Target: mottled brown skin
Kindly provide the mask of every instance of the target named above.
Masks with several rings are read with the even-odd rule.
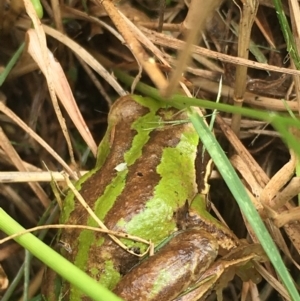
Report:
[[[181,135],[185,124],[175,126],[164,125],[163,130],[158,130],[151,132],[150,139],[142,151],[148,156],[140,157],[132,166],[128,167],[128,174],[126,180],[126,185],[122,193],[115,202],[113,207],[110,209],[103,222],[110,229],[120,231],[125,230],[116,227],[116,223],[122,218],[129,220],[134,216],[143,210],[146,203],[152,196],[155,187],[159,180],[159,176],[156,172],[156,167],[160,162],[162,151],[167,147],[175,147],[180,141]],[[124,152],[131,147],[132,140],[136,133],[131,127],[134,120],[148,112],[144,108],[130,98],[130,96],[126,96],[116,103],[108,118],[115,120],[115,129],[110,136],[111,151],[104,164],[101,168],[101,172],[98,172],[91,176],[82,186],[80,193],[91,208],[94,208],[94,204],[98,197],[103,194],[104,190],[110,183],[116,172],[114,168],[123,161]],[[132,255],[117,245],[109,238],[105,237],[105,242],[101,247],[95,246],[90,247],[89,258],[85,268],[88,274],[92,268],[97,268],[99,272],[95,277],[98,281],[104,266],[105,260],[112,259],[116,268],[124,275],[139,261],[138,257]],[[65,243],[69,243],[73,251],[70,253],[65,252],[64,256],[73,263],[77,254],[79,231],[75,229],[65,229],[62,234],[60,239]],[[86,224],[89,215],[83,207],[77,201],[75,210],[71,214],[67,224]],[[175,109],[171,116],[176,115],[178,119],[183,117],[179,114],[175,115],[179,111]],[[95,233],[96,239],[97,240],[104,236],[99,233]],[[147,186],[142,184],[147,182]]]
[[[189,229],[184,232],[179,232],[173,239],[154,255],[129,272],[118,284],[114,292],[126,301],[152,301],[157,300],[170,301],[177,297],[179,293],[187,289],[187,287],[194,284],[215,259],[217,255],[218,245],[214,239],[206,232],[198,228]],[[165,289],[151,295],[156,279],[161,275],[162,271],[167,274],[163,282],[165,282]]]
[[[106,215],[103,222],[110,230],[125,231],[115,225],[122,217],[129,221],[134,216],[143,211],[148,200],[152,198],[153,191],[161,177],[156,172],[156,167],[160,163],[163,150],[168,147],[175,147],[181,140],[181,135],[185,130],[186,122],[175,126],[164,124],[163,130],[157,129],[151,132],[149,140],[144,146],[142,150],[143,155],[139,156],[133,165],[129,166],[124,189]],[[115,167],[124,161],[124,152],[129,149],[136,134],[135,130],[131,128],[134,121],[147,113],[148,109],[140,105],[129,96],[125,96],[118,100],[109,114],[109,123],[112,127],[109,139],[110,151],[100,170],[96,172],[81,185],[80,193],[91,208],[95,209],[95,202],[109,185],[116,174]],[[138,258],[125,251],[104,234],[94,233],[96,242],[104,237],[104,243],[100,246],[92,245],[88,252],[88,260],[85,266],[85,271],[98,281],[104,270],[106,260],[112,260],[117,271],[123,276],[138,262]],[[168,249],[162,259],[150,259],[150,263],[143,263],[150,270],[149,277],[162,269],[160,264],[167,264],[174,275],[174,284],[168,285],[168,290],[163,291],[156,300],[165,300],[163,296],[171,296],[175,290],[179,292],[187,286],[189,281],[194,281],[195,275],[199,274],[197,267],[189,273],[181,265],[187,261],[194,247],[187,247],[184,252],[174,248],[172,243]],[[60,240],[70,245],[72,252],[63,254],[69,261],[74,262],[78,252],[78,241],[81,230],[71,229],[64,229],[61,234]],[[89,216],[85,209],[79,203],[75,201],[75,210],[71,213],[67,223],[86,225]],[[199,249],[195,251],[199,258],[210,258],[214,242],[209,243],[209,240],[214,241],[209,234],[198,230],[188,230],[195,231],[200,235],[198,244],[209,246],[204,254],[199,253]],[[179,229],[185,229],[187,224],[189,205],[188,202],[184,208],[175,208],[173,218]],[[186,119],[186,114],[172,108],[168,111],[170,116],[179,120]],[[65,283],[63,290],[64,300],[68,300],[69,285]],[[188,274],[185,279],[180,279],[180,271]],[[152,287],[151,278],[149,283],[144,282],[144,287]],[[161,116],[163,122],[165,109],[158,112]],[[160,225],[151,225],[151,227],[160,227]],[[85,296],[81,300],[90,300]],[[136,277],[133,272],[129,277]],[[206,221],[201,221],[204,226]],[[180,255],[186,252],[186,256]],[[144,267],[144,273],[148,269]],[[98,270],[97,274],[92,272]],[[151,300],[141,298],[140,300]],[[200,261],[200,266],[204,263]]]
[[[101,169],[101,173],[97,172],[84,182],[80,191],[81,195],[90,207],[93,208],[96,201],[100,195],[102,195],[105,189],[110,184],[111,179],[115,177],[117,172],[114,167],[123,162],[124,151],[128,150],[131,146],[133,137],[137,134],[130,128],[136,118],[146,113],[146,109],[129,98],[125,97],[122,102],[115,103],[115,108],[109,116],[112,120],[116,120],[115,129],[111,132],[110,143],[111,151]],[[104,223],[109,229],[113,229],[116,223],[120,218],[129,214],[128,210],[137,209],[135,205],[127,206],[125,202],[121,205],[116,201],[115,206],[116,209],[112,208],[106,217]],[[80,230],[72,229],[67,229],[62,232],[61,239],[62,241],[70,243],[73,251],[71,254],[67,253],[64,255],[73,263],[77,254],[77,248],[78,238],[80,234]],[[109,254],[114,254],[116,260],[116,264],[121,266],[117,258],[123,259],[126,264],[130,258],[137,259],[116,245],[109,239],[107,239],[107,244],[101,246],[101,249]],[[71,214],[68,223],[73,224],[81,224],[85,225],[89,216],[87,212],[79,202],[76,202],[75,209]],[[99,248],[90,249],[89,260],[87,264],[87,271],[91,267],[99,266]],[[98,240],[102,235],[96,234]]]
[[[190,208],[186,215],[186,227],[188,228],[196,226],[201,228],[212,235],[218,242],[221,250],[221,254],[225,254],[229,252],[228,251],[233,249],[239,246],[239,244],[240,244],[238,239],[231,230],[225,227],[220,228],[215,226],[217,225],[212,222],[210,224],[208,221],[204,219],[196,212],[195,212]],[[220,222],[216,220],[215,223],[219,223],[220,225]]]
[[[176,212],[176,217],[179,230],[180,229],[185,229],[195,227],[199,227],[208,233],[212,235],[212,237],[218,241],[219,247],[219,254],[222,255],[227,254],[231,250],[237,248],[240,244],[239,240],[230,229],[223,226],[222,227],[219,221],[210,216],[211,222],[203,216],[200,216],[194,209],[189,206],[191,205],[187,203]],[[217,227],[218,223],[220,226]]]

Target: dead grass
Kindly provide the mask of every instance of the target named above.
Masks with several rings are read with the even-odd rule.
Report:
[[[286,113],[286,104],[297,116],[299,112],[299,73],[290,60],[272,1],[243,1],[244,5],[230,1],[199,1],[193,1],[194,8],[188,11],[189,0],[174,2],[166,9],[162,34],[155,31],[157,10],[147,10],[144,2],[120,2],[117,6],[106,0],[87,3],[89,15],[85,11],[80,1],[73,2],[72,6],[56,4],[44,1],[45,16],[40,25],[27,3],[27,9],[36,30],[30,29],[31,22],[26,15],[22,2],[12,0],[9,4],[1,2],[0,13],[0,70],[5,66],[21,43],[26,41],[25,51],[1,87],[0,142],[0,206],[26,228],[35,226],[53,198],[48,179],[42,181],[37,172],[35,180],[24,172],[60,171],[65,169],[76,178],[72,170],[89,169],[94,163],[93,155],[88,156],[87,163],[82,163],[87,144],[94,155],[105,130],[107,113],[112,102],[132,88],[119,83],[111,71],[118,68],[156,87],[168,95],[178,88],[179,79],[198,98],[214,100],[218,91],[218,80],[223,77],[221,102],[230,104]],[[273,128],[261,121],[249,120],[238,115],[231,116],[223,114],[215,130],[221,144],[241,176],[257,208],[267,223],[276,242],[284,255],[288,269],[297,281],[300,244],[300,229],[297,223],[299,215],[294,196],[299,192],[299,178],[294,175],[297,158],[286,146]],[[216,171],[211,178],[211,199],[231,228],[240,238],[250,238],[239,210]],[[258,286],[248,282],[242,285],[239,279],[235,279],[224,295],[225,300],[240,300],[248,295],[247,300],[256,300],[255,293],[262,300],[279,300],[278,294],[270,285],[272,277],[276,277],[273,268],[267,264],[263,282]],[[24,260],[24,251],[12,241],[0,246],[0,262],[11,283]],[[299,2],[290,0],[291,6],[284,2],[284,9],[291,23],[295,39],[298,35],[297,20],[299,20]],[[36,295],[42,279],[40,263],[33,261],[30,270],[32,285],[31,296]],[[22,286],[21,282],[9,300],[16,300],[21,296]],[[0,289],[5,287],[5,274],[0,271]],[[191,44],[197,45],[190,60]],[[48,56],[45,40],[54,56]],[[223,131],[226,124],[231,126],[232,131]],[[151,61],[152,53],[156,56],[156,65]],[[230,143],[239,151],[236,155]],[[120,17],[119,9],[127,18]],[[177,56],[178,49],[185,50]],[[12,175],[8,171],[19,171]],[[52,240],[50,234],[45,241]],[[182,40],[189,41],[184,46]],[[187,69],[183,78],[181,73]],[[23,174],[23,181],[18,179]],[[296,39],[297,48],[300,42]]]

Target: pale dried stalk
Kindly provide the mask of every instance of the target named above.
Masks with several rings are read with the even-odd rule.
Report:
[[[20,127],[38,143],[57,160],[68,173],[70,175],[75,179],[77,179],[76,175],[72,170],[58,154],[40,137],[30,128],[16,115],[8,108],[4,105],[4,103],[0,101],[0,112],[2,112]]]
[[[119,13],[113,2],[109,0],[96,0],[96,3],[100,5],[102,4],[106,11],[109,16],[118,30],[126,41],[127,45],[148,75],[153,82],[160,91],[165,91],[167,84],[167,82],[163,74],[156,65],[154,61],[152,60],[132,33],[128,28],[126,23]]]
[[[262,109],[266,109],[272,111],[282,111],[286,112],[286,108],[285,104],[293,111],[298,111],[298,104],[294,101],[285,101],[285,103],[275,98],[259,96],[257,94],[246,92],[244,96],[244,102],[251,106],[255,106]],[[208,92],[217,94],[220,86],[216,82],[202,78],[193,80],[193,84],[199,87],[205,91],[210,91]],[[233,89],[223,83],[221,92],[223,97],[228,98],[233,97]]]
[[[170,67],[169,63],[167,61],[164,56],[166,56],[166,54],[163,54],[161,50],[153,44],[146,35],[121,12],[119,12],[127,24],[129,28],[133,33],[141,44],[143,45],[153,53],[164,65]]]
[[[264,188],[263,192],[260,196],[260,202],[269,206],[273,208],[277,208],[279,206],[275,204],[272,201],[277,193],[281,190],[292,177],[294,173],[297,160],[295,153],[291,149],[290,153],[291,157],[289,161],[274,175]],[[281,206],[283,205],[282,203]]]
[[[20,157],[16,151],[12,146],[9,140],[6,136],[1,127],[0,128],[0,136],[1,146],[6,153],[10,155],[9,156],[14,165],[18,170],[23,171],[27,171],[26,167],[24,166],[22,161]],[[28,184],[32,190],[36,195],[44,207],[46,208],[49,206],[50,202],[49,198],[45,192],[38,183],[28,183]]]
[[[255,18],[259,4],[257,0],[243,0],[243,8],[241,12],[241,15],[239,27],[238,52],[238,57],[244,58],[248,59],[250,41],[251,31]],[[244,95],[246,89],[247,79],[247,67],[239,65],[236,68],[235,80],[234,104],[236,106],[241,107],[243,103]],[[238,137],[239,135],[239,131],[241,118],[241,114],[235,114],[232,118],[232,122],[231,127]]]
[[[178,60],[175,71],[172,73],[169,85],[164,92],[164,96],[169,97],[173,94],[184,71],[188,63],[193,46],[199,37],[199,34],[203,29],[208,16],[212,14],[214,11],[220,4],[222,0],[207,1],[205,0],[193,0],[190,5],[188,14],[185,21],[183,23],[183,30],[186,34],[186,42],[185,46],[182,50],[179,55]]]
[[[273,212],[274,216],[271,217],[274,219],[274,224],[279,228],[292,222],[299,222],[300,218],[300,207],[295,207],[295,208],[285,211],[281,212],[278,214]],[[299,186],[299,181],[298,184]]]
[[[1,265],[0,266],[0,290],[5,290],[8,286],[9,282],[7,277]]]
[[[232,64],[242,65],[247,66],[251,68],[277,72],[295,75],[300,75],[300,71],[294,69],[284,68],[257,62],[250,60],[229,55],[210,50],[199,46],[192,46],[192,52],[201,55],[216,59],[225,62]],[[141,29],[153,43],[158,45],[172,49],[182,49],[185,47],[186,43],[182,41],[166,35],[146,29],[147,28],[141,28]]]
[[[241,159],[245,161],[251,175],[253,175],[261,188],[265,187],[266,183],[270,183],[272,179],[270,180],[261,168],[248,152],[238,139],[231,129],[223,122],[221,117],[217,114],[217,121],[220,126],[227,137],[231,143],[235,147],[235,151],[243,158]],[[263,203],[260,202],[260,199],[257,200],[254,196],[251,196],[251,199],[254,204],[262,217],[265,220],[267,228],[268,228],[273,238],[276,242],[280,249],[284,251],[287,256],[291,257],[288,248],[285,247],[285,243],[281,233],[279,229],[275,226],[273,222],[267,218],[272,209],[265,206],[262,208]],[[285,224],[284,229],[297,251],[300,252],[300,228],[299,223],[290,223],[286,225]],[[287,208],[282,208],[278,212],[280,215]],[[286,206],[289,210],[291,208],[290,204],[286,202]],[[274,195],[274,192],[269,192],[267,188],[268,195]],[[273,185],[274,190],[277,192],[276,186]],[[244,178],[248,185],[248,178]],[[260,189],[255,188],[256,192],[259,192]],[[242,172],[242,176],[244,176],[246,172]],[[276,212],[270,217],[276,216]],[[251,233],[251,229],[248,229],[249,233]],[[270,189],[273,186],[269,185]],[[253,188],[253,184],[250,184]],[[264,193],[263,191],[261,195]]]
[[[246,163],[248,165],[252,175],[253,175],[260,186],[260,187],[264,187],[268,183],[269,179],[264,172],[261,167],[254,159],[249,152],[242,143],[237,137],[231,129],[223,120],[221,116],[217,115],[216,120],[222,131],[230,142],[234,148],[236,153],[242,157],[242,158]]]
[[[62,18],[60,4],[58,0],[51,0],[51,5],[53,12],[53,17],[56,29],[60,32],[62,33],[64,32],[64,28],[62,22]]]
[[[298,177],[293,177],[287,186],[272,200],[272,205],[271,203],[272,209],[277,209],[283,206],[289,201],[300,193],[300,178]],[[298,220],[300,220],[300,215],[298,215]]]
[[[35,172],[29,171],[23,172],[17,171],[19,172],[11,172],[5,171],[7,172],[0,172],[0,183],[7,183],[38,182],[49,182],[53,181],[57,182],[61,181],[65,181],[65,179],[62,174],[61,172],[53,171],[43,171]],[[88,172],[86,171],[80,171],[79,173],[81,177],[82,176]],[[24,162],[22,160],[23,164],[24,166]]]
[[[236,152],[239,154],[246,163],[252,175],[253,175],[261,188],[267,187],[265,191],[263,190],[260,196],[259,203],[254,201],[254,204],[258,204],[257,208],[262,216],[265,220],[267,226],[278,246],[290,257],[288,249],[284,245],[284,240],[280,231],[267,217],[270,217],[269,213],[273,210],[265,200],[267,198],[272,198],[278,191],[283,186],[282,179],[286,181],[290,178],[290,175],[293,171],[295,160],[296,159],[291,152],[291,161],[288,163],[287,170],[282,170],[270,180],[261,168],[237,138],[233,132],[223,121],[221,117],[217,114],[217,121],[218,123],[229,140],[234,147]],[[284,226],[284,230],[298,252],[300,253],[300,223],[290,223]],[[293,209],[292,205],[283,200],[281,204],[285,204],[285,207],[280,208],[277,213],[281,214],[283,212],[287,209]],[[264,210],[260,210],[261,205],[265,205]],[[244,181],[248,182],[247,177]],[[270,191],[273,187],[274,191]],[[272,202],[270,205],[273,206]]]
[[[26,11],[32,21],[34,25],[34,29],[30,29],[27,31],[28,47],[28,51],[36,62],[38,63],[37,59],[41,57],[39,66],[44,74],[47,82],[48,88],[52,103],[60,125],[67,144],[70,157],[72,163],[76,166],[71,140],[68,132],[67,127],[58,103],[54,81],[54,78],[52,72],[53,64],[50,64],[54,61],[52,56],[49,54],[46,41],[46,36],[41,23],[31,2],[32,1],[24,0]]]
[[[27,233],[30,233],[46,229],[81,229],[90,230],[95,232],[104,233],[112,235],[119,237],[130,239],[135,241],[140,242],[147,244],[150,242],[137,236],[130,235],[127,233],[109,230],[110,229],[101,229],[101,228],[84,225],[59,224],[52,224],[50,225],[37,226],[14,234],[4,238],[0,240],[0,244],[2,244],[13,239],[17,237],[19,237]],[[134,253],[133,255],[141,256]]]

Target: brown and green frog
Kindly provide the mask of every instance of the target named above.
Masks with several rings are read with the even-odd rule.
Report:
[[[215,260],[220,250],[227,252],[239,246],[239,241],[232,232],[209,214],[206,207],[206,200],[203,192],[204,182],[210,171],[204,162],[201,141],[188,118],[187,112],[149,98],[130,95],[119,98],[113,105],[108,117],[108,127],[104,138],[100,144],[96,167],[79,181],[76,187],[87,203],[108,229],[139,237],[152,242],[155,247],[163,244],[154,255],[142,260],[131,253],[142,254],[149,248],[143,243],[128,239],[120,239],[127,249],[122,248],[106,234],[80,229],[64,229],[60,234],[60,241],[70,246],[70,252],[62,248],[61,252],[66,258],[99,282],[114,292],[125,300],[141,300],[145,301],[158,300],[166,301],[174,300],[186,290],[196,283]],[[75,224],[93,226],[98,225],[70,192],[64,203],[60,221],[64,224]],[[90,300],[80,290],[52,275],[49,279],[51,285],[44,295],[47,300]]]

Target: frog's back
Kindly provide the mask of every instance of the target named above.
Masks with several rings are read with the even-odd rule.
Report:
[[[173,108],[160,108],[159,105],[150,102],[147,107],[131,99],[127,96],[116,103],[109,116],[109,128],[110,132],[106,134],[106,143],[110,149],[102,163],[100,169],[95,171],[81,186],[80,193],[88,204],[109,229],[124,232],[150,240],[157,244],[175,231],[177,226],[176,213],[186,202],[191,200],[197,192],[194,165],[197,150],[198,138],[191,124],[186,122],[187,117],[185,113]],[[122,275],[137,262],[137,258],[125,251],[105,235],[87,230],[82,231],[70,229],[62,231],[61,240],[71,245],[72,252],[64,255],[71,261],[110,288],[114,287]],[[64,223],[97,226],[95,222],[81,205],[69,198],[67,207],[69,212],[64,214]],[[138,252],[143,252],[146,246],[127,240],[125,242],[129,248]]]

